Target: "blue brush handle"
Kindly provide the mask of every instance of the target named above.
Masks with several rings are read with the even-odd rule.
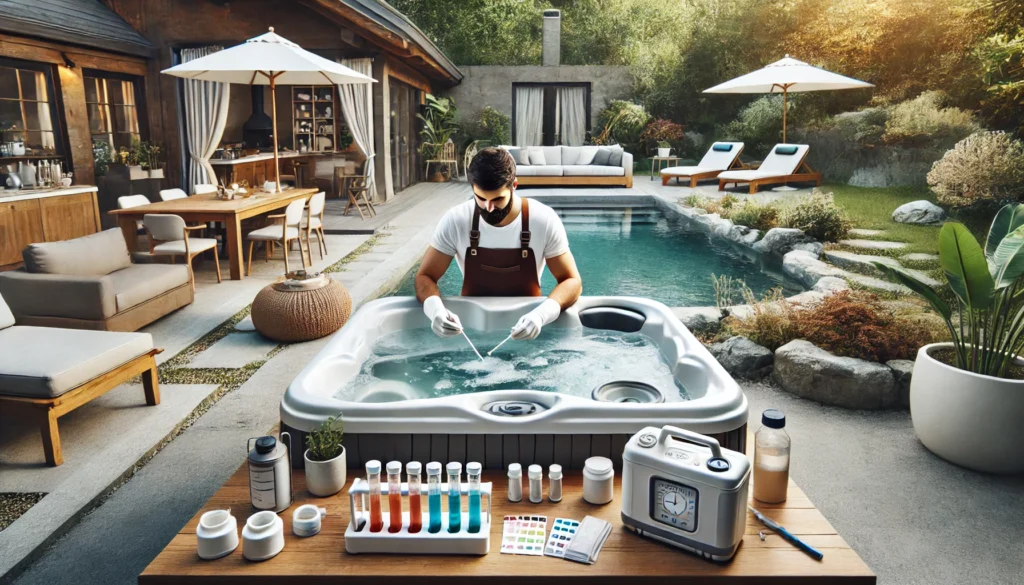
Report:
[[[786,529],[778,525],[775,530],[778,534],[816,560],[820,560],[823,558],[823,554],[786,530]]]

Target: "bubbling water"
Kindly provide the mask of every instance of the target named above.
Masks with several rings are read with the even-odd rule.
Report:
[[[428,398],[494,390],[523,389],[556,392],[589,398],[595,387],[612,381],[625,380],[644,382],[658,388],[668,401],[688,400],[686,390],[673,376],[669,365],[652,339],[639,333],[623,333],[584,328],[547,328],[533,341],[509,341],[491,356],[479,360],[461,336],[445,339],[438,338],[428,328],[397,331],[383,336],[377,340],[358,374],[334,394],[340,400],[363,399],[367,388],[383,384],[401,384],[406,387],[405,395]],[[482,353],[500,343],[508,333],[504,331],[466,331]]]

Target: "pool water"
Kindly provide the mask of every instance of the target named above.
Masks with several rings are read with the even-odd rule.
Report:
[[[772,288],[781,288],[787,296],[802,291],[796,282],[783,276],[780,266],[746,256],[728,243],[687,227],[684,219],[667,217],[660,209],[653,207],[618,207],[610,206],[553,206],[563,219],[571,249],[582,277],[584,294],[644,297],[664,303],[670,307],[716,305],[712,275],[727,275],[743,280],[758,297]],[[461,290],[462,276],[454,260],[439,283],[442,296],[458,296]],[[414,271],[393,295],[415,295]],[[546,268],[540,282],[545,296],[557,283]]]
[[[661,390],[667,401],[687,400],[686,390],[678,383],[653,339],[638,333],[624,333],[584,328],[565,329],[548,327],[536,339],[529,341],[510,340],[490,356],[486,354],[507,336],[508,331],[483,331],[467,329],[466,333],[483,356],[483,361],[476,356],[465,337],[439,338],[428,328],[401,330],[383,336],[375,342],[359,373],[334,395],[342,401],[360,400],[377,389],[386,389],[389,394],[406,399],[436,397],[494,390],[525,389],[556,392],[589,398],[595,387],[612,381],[625,380],[645,382]]]

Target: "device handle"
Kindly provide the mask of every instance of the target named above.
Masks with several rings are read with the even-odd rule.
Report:
[[[661,430],[659,437],[659,442],[664,442],[667,438],[672,437],[678,438],[688,442],[707,447],[712,451],[714,457],[718,458],[722,458],[722,453],[720,444],[716,439],[680,428],[674,426],[666,425]]]

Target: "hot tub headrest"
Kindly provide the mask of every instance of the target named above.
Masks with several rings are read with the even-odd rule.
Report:
[[[640,330],[646,321],[645,315],[636,311],[618,307],[593,307],[579,312],[579,317],[583,326],[590,328],[612,330],[623,332],[636,332]]]

